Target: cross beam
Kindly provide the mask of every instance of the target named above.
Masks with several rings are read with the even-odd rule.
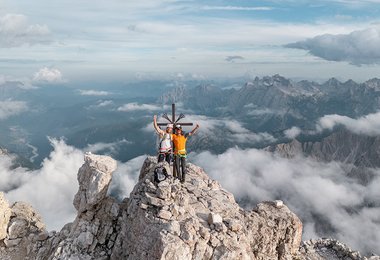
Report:
[[[175,105],[173,102],[172,107],[172,118],[170,119],[165,112],[162,117],[168,121],[170,123],[173,124],[174,129],[178,124],[182,126],[191,126],[194,124],[192,123],[180,123],[179,121],[185,117],[183,114],[180,114],[180,115],[176,120]],[[157,123],[158,126],[166,126],[168,123]]]

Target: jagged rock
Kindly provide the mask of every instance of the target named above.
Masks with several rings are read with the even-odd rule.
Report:
[[[155,192],[146,192],[147,189],[153,190],[149,185],[153,182],[154,158],[149,158],[143,163],[147,169],[141,171],[139,182],[131,193],[127,210],[122,212],[120,231],[110,259],[288,259],[297,254],[302,232],[302,223],[285,205],[279,208],[272,202],[266,202],[259,205],[255,211],[249,212],[243,211],[234,200],[232,194],[222,189],[216,181],[211,181],[202,169],[192,164],[188,164],[187,182],[183,185],[179,184],[177,180],[173,179],[166,180],[158,184]],[[171,194],[165,200],[161,200],[162,194]],[[146,203],[148,207],[141,208],[140,205]],[[222,220],[226,218],[226,224]]]
[[[210,225],[218,223],[222,223],[223,219],[222,218],[219,214],[216,214],[211,212],[210,214],[209,212],[208,218],[208,222]]]
[[[79,169],[78,178],[80,188],[74,200],[74,204],[78,210],[78,214],[73,223],[66,224],[60,232],[46,232],[38,214],[25,203],[15,203],[11,209],[0,193],[0,207],[4,216],[2,229],[5,248],[0,242],[0,259],[45,259],[49,260],[68,259],[88,260],[125,259],[280,259],[323,259],[323,243],[304,243],[299,252],[302,230],[302,224],[296,215],[289,210],[281,201],[272,201],[260,203],[253,211],[246,211],[239,207],[232,195],[221,187],[218,182],[209,179],[202,169],[192,164],[188,164],[187,181],[182,185],[177,179],[171,178],[157,184],[153,179],[153,171],[157,160],[152,157],[147,158],[141,170],[139,181],[128,198],[119,203],[106,194],[116,163],[110,157],[86,154],[84,165]],[[350,259],[361,259],[359,255],[353,252]],[[334,243],[338,249],[341,244]]]
[[[94,155],[89,153],[84,156],[85,163],[79,170],[78,174],[79,190],[74,199],[74,206],[79,212],[83,212],[87,210],[91,210],[91,208],[102,200],[105,196],[107,192],[108,188],[112,175],[111,173],[115,170],[117,166],[116,161],[109,157],[104,156]]]
[[[330,259],[335,260],[335,259],[339,260],[340,259],[355,260],[380,259],[379,256],[374,256],[369,258],[361,256],[359,252],[353,250],[346,245],[334,239],[329,239],[321,238],[323,239],[310,240],[302,242],[300,249],[301,257],[302,260],[306,260],[310,259],[317,260]]]
[[[4,197],[4,195],[1,191],[0,194],[0,241],[6,238],[7,234],[8,225],[11,215],[11,210],[7,201]]]

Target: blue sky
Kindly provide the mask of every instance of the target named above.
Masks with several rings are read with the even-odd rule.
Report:
[[[110,81],[125,80],[141,75],[167,76],[174,75],[186,75],[205,78],[272,75],[278,73],[291,78],[324,79],[334,76],[343,79],[365,80],[379,75],[380,69],[380,0],[333,0],[297,1],[293,0],[277,1],[211,1],[141,0],[137,1],[123,0],[61,0],[0,0],[0,82],[13,79],[40,80],[66,82],[100,80]]]

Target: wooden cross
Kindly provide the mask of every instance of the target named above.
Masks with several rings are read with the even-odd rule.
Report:
[[[179,121],[185,117],[185,115],[181,113],[177,119],[176,120],[175,108],[175,104],[172,104],[172,116],[171,120],[165,112],[162,117],[168,121],[169,121],[169,123],[173,124],[173,129],[175,129],[176,125],[187,126],[191,126],[194,124],[192,123],[179,123]],[[156,125],[161,126],[167,126],[168,123],[159,123]]]
[[[185,117],[185,115],[181,113],[176,120],[175,108],[175,104],[173,102],[172,107],[172,116],[171,120],[165,112],[162,116],[162,117],[168,121],[169,121],[169,123],[173,124],[173,131],[174,131],[177,125],[186,126],[191,126],[194,124],[192,123],[179,123],[179,121]],[[173,176],[176,176],[176,170],[175,163],[173,163]],[[167,126],[168,123],[157,123],[158,126]]]

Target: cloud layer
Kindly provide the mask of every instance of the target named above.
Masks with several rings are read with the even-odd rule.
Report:
[[[380,208],[378,201],[380,193],[376,187],[380,184],[380,170],[374,170],[375,178],[368,186],[362,186],[355,180],[346,175],[341,165],[337,163],[321,163],[301,157],[294,159],[284,159],[263,151],[254,149],[242,150],[233,148],[223,154],[215,155],[208,152],[203,152],[192,156],[193,161],[197,164],[203,166],[208,174],[219,181],[224,187],[235,195],[236,199],[244,203],[249,207],[253,207],[257,203],[264,200],[283,200],[302,220],[304,224],[304,239],[332,236],[348,244],[355,249],[364,252],[371,252],[379,253],[380,235],[380,226],[379,222]]]
[[[350,131],[357,134],[362,134],[370,136],[375,136],[380,135],[380,112],[376,112],[378,113],[369,114],[365,116],[355,119],[345,116],[337,115],[337,114],[322,116],[324,117],[320,118],[317,124],[317,130],[321,131],[325,129],[332,130],[335,126],[340,125],[344,126]]]
[[[85,96],[107,96],[111,94],[111,93],[107,91],[95,90],[79,90],[80,95]]]
[[[320,35],[313,38],[285,45],[286,47],[307,50],[312,55],[331,61],[347,61],[356,65],[367,64],[379,64],[380,62],[380,38],[380,27],[369,28],[369,29],[354,31],[349,34],[341,34],[337,35],[329,34]]]
[[[45,25],[33,24],[29,24],[26,16],[19,14],[6,14],[0,18],[0,47],[4,48],[17,47],[24,45],[46,44],[50,42],[50,33],[49,28]]]
[[[8,117],[16,115],[21,113],[27,111],[28,107],[26,102],[22,101],[4,100],[6,101],[0,101],[0,120],[8,118]]]
[[[17,201],[24,201],[31,204],[42,216],[47,226],[48,230],[60,230],[65,224],[73,221],[76,215],[76,211],[73,205],[73,198],[78,189],[77,174],[78,170],[83,163],[84,152],[71,146],[66,145],[63,140],[50,139],[53,150],[48,158],[45,158],[40,169],[32,171],[22,168],[11,169],[14,157],[0,156],[0,189],[11,203]],[[110,193],[120,199],[126,197],[131,192],[134,185],[137,181],[138,175],[145,156],[141,156],[125,163],[118,162],[118,167],[113,176],[113,180],[111,184]],[[104,144],[105,143],[94,144],[88,147],[88,150],[101,152],[108,151],[112,151],[118,145],[127,143],[123,140],[118,143]]]
[[[128,103],[121,106],[116,110],[124,112],[137,111],[144,111],[142,110],[153,111],[160,110],[163,108],[161,107],[156,105],[150,104],[139,104],[135,102],[131,102],[133,103]]]
[[[75,194],[78,188],[77,177],[78,168],[83,164],[83,152],[67,145],[62,141],[52,139],[51,143],[54,149],[49,158],[44,159],[41,170],[29,171],[23,168],[18,168],[10,171],[11,159],[5,156],[0,157],[0,171],[1,169],[0,189],[6,193],[6,197],[10,202],[21,201],[25,201],[29,203],[40,212],[49,229],[59,229],[66,223],[73,221],[76,213],[72,203]]]

